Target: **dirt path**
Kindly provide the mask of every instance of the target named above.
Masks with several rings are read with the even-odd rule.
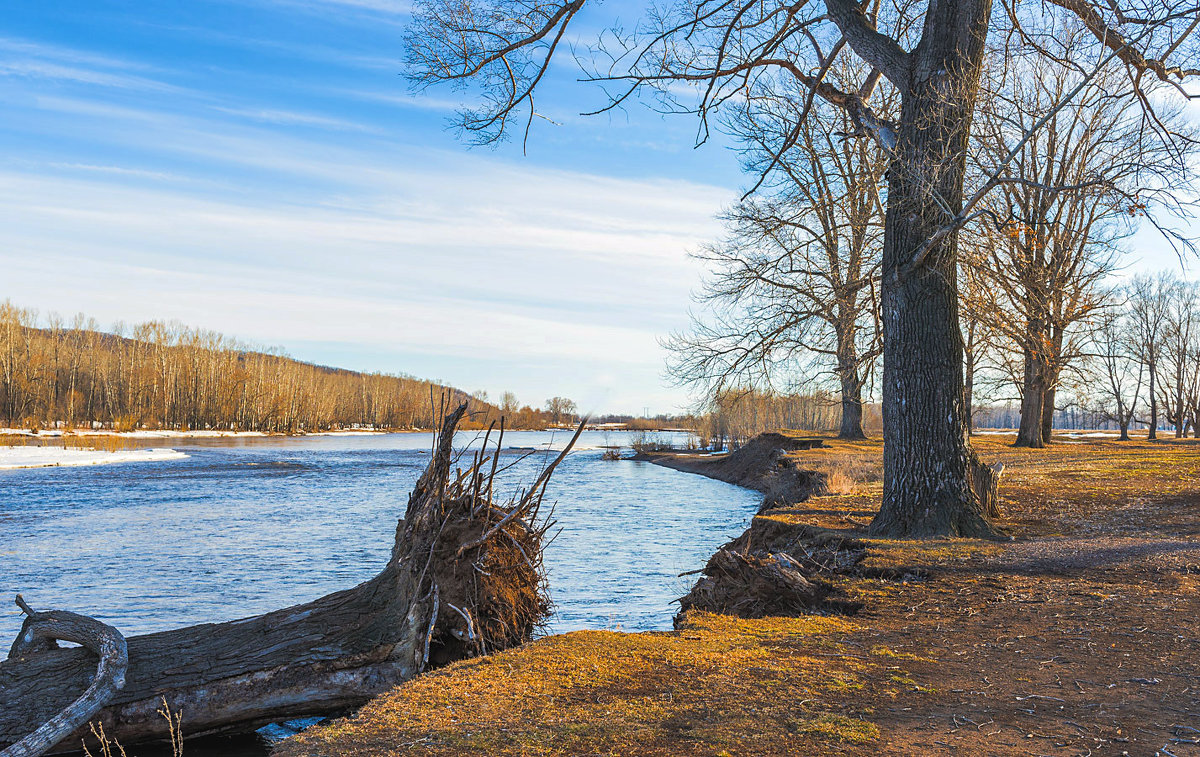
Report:
[[[981,451],[1005,459],[1012,473],[1006,499],[1015,541],[936,566],[928,580],[878,595],[855,620],[865,628],[843,639],[847,647],[884,648],[921,659],[900,659],[869,676],[870,685],[845,706],[875,709],[870,718],[880,729],[879,751],[889,754],[1151,754],[1200,755],[1200,481],[1195,476],[1200,449],[1194,442],[1124,448],[1111,444],[1024,453],[994,445]],[[804,505],[786,515],[789,520],[806,520]],[[828,501],[815,508],[828,519]]]
[[[895,677],[912,679],[912,685],[875,714],[888,753],[1137,754],[1200,754],[1200,643],[1197,638],[1200,580],[1200,542],[1102,537],[1091,539],[1038,539],[1018,544],[998,556],[939,573],[929,585],[878,604],[857,620],[869,627],[845,641],[909,652],[925,660],[897,660]]]

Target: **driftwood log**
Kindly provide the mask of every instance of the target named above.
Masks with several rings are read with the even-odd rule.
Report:
[[[433,666],[525,642],[550,613],[540,555],[547,524],[537,515],[549,476],[566,451],[544,470],[531,487],[501,507],[490,499],[504,430],[490,455],[487,444],[460,468],[452,449],[453,433],[466,410],[465,405],[447,413],[429,464],[415,486],[397,530],[391,557],[382,572],[360,585],[304,604],[230,622],[206,624],[128,638],[124,684],[103,686],[98,710],[84,717],[101,721],[106,734],[126,745],[168,738],[167,724],[157,711],[164,704],[183,715],[184,736],[247,732],[270,722],[351,708]],[[44,724],[56,722],[52,750],[78,750],[88,728],[72,721],[53,721],[91,686],[97,672],[97,645],[60,649],[48,638],[70,639],[56,632],[38,633],[46,612],[28,616],[20,637],[41,638],[40,644],[16,644],[7,660],[0,661],[0,751],[1,755]]]
[[[116,629],[91,618],[64,611],[34,612],[18,593],[15,601],[27,615],[22,631],[12,646],[8,657],[18,658],[57,648],[57,640],[74,642],[91,651],[99,658],[93,680],[74,702],[20,740],[3,751],[3,757],[38,757],[53,748],[63,737],[83,727],[124,685],[128,658],[126,641]]]

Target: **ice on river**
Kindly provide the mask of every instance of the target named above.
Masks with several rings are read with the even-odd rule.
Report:
[[[187,458],[187,454],[172,449],[158,448],[109,451],[58,447],[54,446],[0,446],[0,470],[63,466],[83,466],[121,463],[161,461]]]

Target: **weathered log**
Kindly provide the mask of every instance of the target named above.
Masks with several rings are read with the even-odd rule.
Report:
[[[546,524],[538,525],[538,510],[549,473],[562,457],[526,492],[501,508],[490,501],[498,442],[489,463],[487,452],[475,453],[472,464],[453,472],[452,438],[466,405],[446,415],[431,462],[416,484],[398,527],[390,560],[380,574],[360,585],[304,604],[230,622],[200,625],[129,638],[125,684],[97,715],[108,735],[126,745],[167,738],[167,724],[157,711],[164,704],[183,715],[184,736],[246,732],[270,722],[351,708],[434,665],[522,643],[545,618],[549,611],[540,549]],[[67,707],[88,685],[96,666],[95,655],[85,648],[51,649],[18,649],[0,664],[0,748],[16,742]],[[56,749],[77,749],[85,733],[79,729]]]
[[[74,642],[93,652],[99,659],[93,680],[74,702],[16,743],[0,752],[0,757],[36,757],[45,753],[73,732],[82,727],[124,686],[128,658],[126,641],[117,630],[94,619],[64,611],[34,612],[18,593],[16,603],[28,614],[21,632],[10,650],[10,658],[57,648],[57,640]]]

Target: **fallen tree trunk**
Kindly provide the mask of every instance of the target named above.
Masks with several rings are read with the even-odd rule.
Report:
[[[75,701],[16,743],[5,749],[0,757],[36,757],[48,751],[70,734],[84,726],[123,686],[128,661],[126,640],[116,629],[87,617],[64,611],[34,612],[18,593],[15,601],[27,615],[27,619],[10,652],[10,658],[56,649],[58,640],[78,643],[98,656],[96,672],[87,688]]]
[[[114,691],[97,716],[107,735],[125,744],[168,738],[167,724],[157,711],[164,704],[183,715],[182,730],[185,736],[246,732],[269,722],[351,708],[435,665],[525,642],[550,612],[540,554],[546,524],[539,525],[538,514],[547,479],[565,452],[524,492],[502,508],[490,501],[500,448],[475,453],[467,469],[456,469],[452,451],[453,432],[465,412],[465,405],[446,415],[432,459],[411,493],[404,519],[399,523],[390,560],[380,574],[358,586],[301,605],[226,623],[206,624],[129,638],[124,688]],[[96,654],[85,648],[50,648],[16,649],[0,665],[0,748],[14,744],[69,706],[87,687],[97,667]],[[79,749],[83,728],[57,745],[59,751]]]

